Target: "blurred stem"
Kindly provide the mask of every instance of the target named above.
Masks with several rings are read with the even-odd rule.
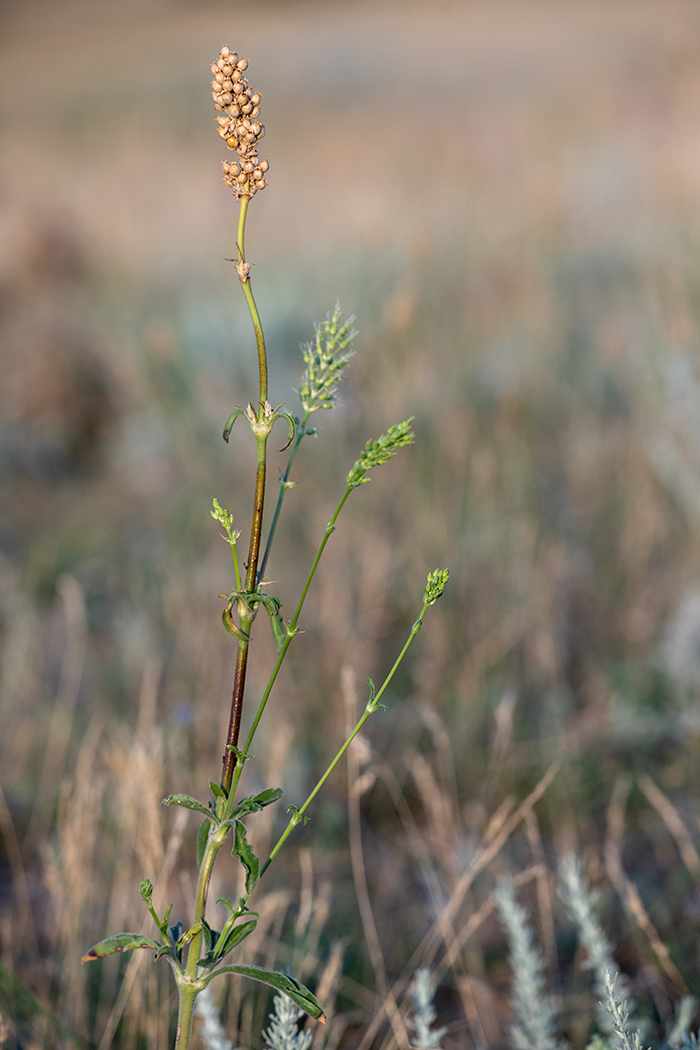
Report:
[[[285,494],[289,486],[288,484],[289,474],[303,437],[306,436],[306,427],[311,413],[307,411],[302,421],[297,424],[297,431],[295,440],[291,450],[286,468],[280,479],[278,496],[263,555],[258,574],[258,581],[263,579],[265,570],[276,531]]]
[[[236,761],[236,754],[230,749],[238,744],[246,677],[249,640],[249,634],[255,615],[243,602],[239,602],[239,621],[241,632],[246,637],[239,640],[228,731],[222,771],[221,784],[226,794],[230,793]],[[253,592],[257,585],[257,570],[261,539],[265,491],[267,434],[260,435],[256,434],[257,462],[255,494],[246,577],[246,591]],[[239,269],[240,282],[250,312],[256,339],[259,369],[259,400],[257,412],[258,421],[262,422],[267,397],[268,379],[267,355],[264,336],[257,308],[250,285],[250,275]],[[239,266],[245,263],[245,225],[250,197],[243,195],[240,200],[237,245],[239,253]]]

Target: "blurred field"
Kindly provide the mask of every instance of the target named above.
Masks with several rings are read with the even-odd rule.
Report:
[[[262,93],[270,186],[252,202],[246,244],[272,361],[271,399],[296,411],[300,343],[338,298],[362,332],[340,403],[299,457],[270,574],[288,615],[349,468],[366,439],[413,414],[418,441],[355,494],[332,541],[251,765],[251,786],[285,786],[285,801],[299,801],[335,748],[366,675],[382,680],[418,611],[426,571],[449,564],[451,587],[426,623],[383,713],[370,721],[366,745],[336,778],[270,880],[250,958],[289,966],[339,997],[328,1046],[369,1047],[385,980],[409,979],[416,965],[432,963],[442,980],[437,1004],[448,1047],[505,1046],[508,1020],[505,936],[488,905],[497,874],[517,872],[539,925],[570,1039],[583,1046],[593,1006],[552,885],[558,857],[576,849],[602,892],[603,918],[657,1039],[685,988],[698,995],[700,736],[700,11],[693,2],[503,0],[335,3],[41,2],[0,6],[0,646],[0,1003],[8,1046],[166,1047],[173,999],[166,977],[145,958],[80,970],[79,955],[106,932],[141,927],[138,881],[148,875],[183,918],[192,896],[194,827],[157,804],[171,790],[202,794],[219,769],[234,655],[216,595],[230,588],[230,558],[208,513],[213,495],[247,528],[254,454],[243,427],[225,447],[219,433],[232,407],[256,398],[254,344],[234,271],[236,206],[223,184],[207,68],[225,42],[248,56],[250,82]],[[231,1039],[257,1048],[265,1005],[232,986],[221,1002]],[[358,871],[365,870],[386,974],[359,934]],[[251,701],[265,683],[274,647],[260,629],[249,685]],[[562,767],[544,795],[507,822],[556,759]],[[505,829],[503,844],[463,892],[459,879]],[[274,830],[261,819],[254,844],[260,853]],[[396,1044],[379,1019],[374,1047]],[[450,922],[423,941],[450,900]],[[272,461],[270,499],[283,456]]]

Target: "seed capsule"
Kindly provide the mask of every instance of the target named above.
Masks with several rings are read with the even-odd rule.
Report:
[[[227,139],[227,143],[229,147],[229,148],[234,149],[236,148],[237,142],[236,138],[232,136]]]
[[[246,70],[248,66],[248,60],[244,57],[239,60],[237,64],[237,68],[242,72]]]

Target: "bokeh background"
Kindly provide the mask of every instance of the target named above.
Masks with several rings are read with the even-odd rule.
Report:
[[[298,804],[336,747],[368,676],[382,680],[417,613],[427,570],[448,564],[452,579],[346,772],[340,770],[258,897],[261,921],[248,957],[293,968],[336,1004],[327,1046],[395,1046],[380,1004],[395,979],[400,1003],[417,964],[434,966],[445,1047],[506,1045],[509,1014],[505,936],[490,903],[497,875],[516,874],[543,946],[564,1029],[575,1046],[585,1045],[594,1005],[556,890],[557,860],[576,851],[601,894],[602,919],[657,1041],[684,992],[698,992],[700,737],[700,11],[692,0],[397,0],[291,2],[7,0],[0,8],[0,491],[0,1012],[7,1046],[166,1047],[174,999],[166,975],[139,954],[80,970],[80,954],[99,937],[144,923],[136,886],[147,875],[184,920],[193,894],[195,825],[158,805],[171,790],[203,795],[218,773],[234,656],[216,595],[232,588],[230,558],[208,513],[215,495],[245,531],[252,495],[253,447],[242,425],[225,447],[219,433],[232,408],[256,397],[254,343],[233,266],[237,206],[223,184],[208,69],[224,42],[249,57],[249,81],[262,95],[270,185],[251,204],[246,246],[271,354],[271,400],[293,407],[302,367],[298,348],[338,298],[361,332],[339,403],[298,457],[270,575],[288,614],[351,464],[367,438],[412,415],[418,440],[353,496],[329,547],[248,773],[250,788],[279,785]],[[233,984],[217,990],[217,1002],[234,1045],[259,1046],[267,1000]],[[258,622],[249,703],[265,683],[274,648]],[[266,811],[251,834],[261,854],[285,815]],[[223,861],[212,896],[236,894],[237,869]],[[562,764],[545,792],[520,807],[556,760]],[[272,456],[270,497],[285,457]],[[487,866],[474,863],[503,832]],[[449,929],[434,922],[451,901]]]

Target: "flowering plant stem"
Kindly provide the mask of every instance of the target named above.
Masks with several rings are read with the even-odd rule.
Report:
[[[218,974],[240,974],[275,988],[312,1017],[324,1022],[324,1009],[309,989],[287,974],[244,963],[222,964],[226,956],[254,930],[258,915],[246,906],[251,894],[297,824],[307,821],[307,810],[370,715],[382,706],[379,702],[421,626],[426,611],[443,593],[448,577],[447,569],[429,573],[422,609],[400,653],[378,692],[369,678],[370,696],[364,712],[300,808],[288,806],[291,816],[281,836],[262,865],[248,841],[247,817],[279,799],[282,788],[268,788],[256,795],[238,798],[238,788],[254,737],[293,638],[299,631],[299,620],[319,563],[350,492],[369,481],[369,472],[394,457],[399,449],[412,443],[411,419],[392,426],[375,441],[369,441],[347,475],[345,489],[325,530],[290,621],[285,624],[280,614],[281,601],[262,590],[263,576],[276,531],[292,465],[303,437],[316,431],[306,429],[311,412],[333,407],[336,387],[351,356],[352,318],[342,322],[339,306],[317,329],[315,341],[301,350],[307,367],[300,391],[303,413],[298,419],[268,403],[268,370],[265,338],[250,282],[251,265],[245,257],[245,226],[251,196],[266,186],[267,161],[258,159],[256,145],[265,128],[257,121],[260,99],[243,77],[248,62],[225,47],[212,69],[215,104],[227,117],[219,117],[220,134],[238,154],[238,164],[224,163],[224,179],[239,200],[236,268],[255,332],[259,373],[258,404],[234,409],[223,431],[226,442],[237,417],[246,416],[257,447],[254,503],[244,580],[240,569],[236,547],[239,531],[233,527],[233,516],[214,499],[212,515],[224,528],[233,554],[236,588],[229,596],[223,614],[224,627],[238,640],[230,716],[220,782],[209,781],[213,796],[207,805],[189,795],[171,795],[163,801],[196,811],[203,820],[197,838],[198,875],[191,926],[182,933],[181,924],[169,926],[170,906],[161,920],[153,905],[153,885],[145,878],[139,888],[162,938],[159,942],[139,934],[122,933],[95,944],[83,958],[83,963],[122,951],[146,948],[167,959],[177,983],[179,999],[176,1050],[189,1049],[196,998]],[[238,748],[252,624],[263,605],[279,652],[242,749]],[[212,931],[205,918],[212,870],[220,850],[233,837],[232,852],[245,869],[245,890],[235,904],[221,897],[229,915],[221,931]],[[269,436],[277,419],[286,420],[291,446],[266,544],[260,560]]]
[[[239,601],[240,632],[244,636],[239,638],[230,715],[221,781],[221,785],[226,795],[230,793],[236,760],[233,748],[237,747],[239,736],[246,677],[250,629],[255,615],[255,608],[246,607],[244,601]],[[250,278],[245,265],[245,226],[250,197],[244,194],[240,199],[237,246],[239,253],[238,266],[241,284],[250,313],[256,338],[259,372],[259,406],[257,417],[261,424],[267,398],[268,374],[266,346],[262,326],[250,283]],[[248,593],[256,590],[258,579],[257,568],[261,540],[265,493],[268,430],[260,434],[256,433],[257,461],[254,505],[250,539],[245,588]]]

